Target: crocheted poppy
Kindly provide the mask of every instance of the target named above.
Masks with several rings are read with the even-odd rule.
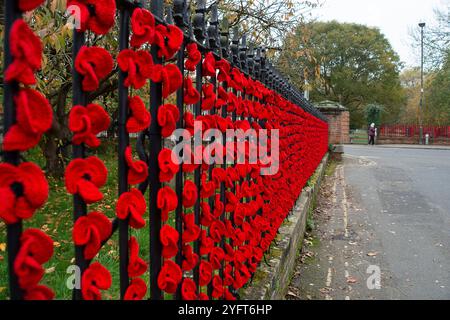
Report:
[[[158,53],[158,57],[162,58],[163,56],[167,60],[171,59],[180,48],[183,42],[184,37],[183,33],[181,29],[174,25],[167,25],[159,24],[156,28],[155,39],[155,43],[159,48]]]
[[[36,286],[29,288],[25,291],[24,296],[23,295],[24,300],[29,300],[33,301],[42,300],[53,300],[55,295],[53,291],[49,288],[43,285],[36,285]]]
[[[16,223],[22,219],[27,219],[31,218],[36,210],[45,204],[48,197],[49,190],[47,181],[43,172],[38,166],[33,163],[23,163],[18,166],[14,166],[7,163],[0,163],[0,204],[0,218],[7,224],[12,224]]]
[[[125,151],[125,158],[128,168],[128,184],[133,185],[139,184],[143,182],[147,179],[148,175],[148,166],[145,162],[140,160],[134,161],[133,160],[131,147],[128,146]]]
[[[157,119],[159,124],[161,128],[161,135],[166,138],[172,135],[175,130],[177,126],[177,122],[180,117],[180,113],[176,105],[170,104],[164,104],[158,108]]]
[[[200,255],[205,255],[209,254],[214,246],[214,242],[211,238],[206,235],[206,230],[202,230],[201,232],[200,243]]]
[[[185,278],[182,283],[181,290],[182,299],[185,300],[197,300],[197,292],[196,294],[197,288],[195,283],[192,279],[188,278]]]
[[[178,250],[178,245],[179,235],[178,231],[174,229],[174,228],[167,224],[166,224],[161,228],[160,233],[160,241],[162,245],[162,252],[161,254],[164,258],[169,259],[173,257],[177,254]]]
[[[182,235],[182,239],[183,243],[187,243],[192,242],[197,240],[200,234],[201,230],[199,226],[195,223],[195,218],[194,214],[186,214],[183,216],[184,228]]]
[[[185,151],[184,157],[189,157],[190,155],[190,163],[184,163],[183,161],[182,167],[182,171],[185,172],[190,173],[197,169],[200,165],[195,163],[201,162],[203,158],[203,146],[201,145],[197,146],[193,153],[191,146],[188,145]],[[189,123],[185,119],[185,124]],[[192,132],[194,129],[192,124],[192,126]],[[191,117],[184,115],[187,117]]]
[[[230,292],[228,288],[224,288],[224,293],[223,295],[225,300],[229,301],[233,301],[237,300],[235,296]]]
[[[30,89],[22,89],[14,96],[14,100],[16,108],[16,123],[12,126],[4,136],[3,147],[3,151],[25,151],[35,146],[40,140],[43,134],[51,128],[53,117],[53,111],[47,99],[40,92]]]
[[[175,293],[178,285],[182,279],[182,272],[180,268],[176,263],[171,260],[166,260],[163,265],[157,279],[157,283],[159,288],[165,292],[171,294]]]
[[[122,71],[127,73],[127,76],[124,81],[124,86],[128,87],[131,86],[135,89],[139,89],[144,86],[151,75],[153,64],[153,60],[149,52],[142,50],[136,51],[129,49],[123,49],[117,57],[118,66]]]
[[[192,181],[188,180],[186,180],[184,185],[183,192],[183,206],[186,208],[190,208],[194,206],[197,200],[198,196],[198,192],[197,187]]]
[[[216,66],[215,68],[216,61],[214,56],[212,52],[208,52],[205,56],[202,66],[202,75],[204,76],[208,76],[215,77],[216,75]]]
[[[72,108],[69,115],[69,120],[68,127],[74,134],[72,140],[73,144],[78,145],[83,143],[92,148],[98,147],[101,143],[97,136],[101,132],[107,130],[110,124],[110,118],[107,112],[100,105],[94,104],[90,104],[85,107],[79,105]]]
[[[212,281],[212,283],[213,291],[211,295],[212,297],[217,299],[222,297],[224,292],[223,282],[221,277],[219,275],[215,275]]]
[[[191,112],[187,111],[184,114],[183,118],[184,120],[184,128],[190,132],[191,136],[194,135],[194,120],[195,122],[194,116]],[[184,172],[184,167],[183,170]]]
[[[229,74],[231,69],[231,65],[230,64],[227,60],[223,59],[216,61],[215,66],[219,71],[219,73],[217,77],[217,80],[220,82],[229,82],[230,78]]]
[[[24,289],[33,287],[37,285],[41,279],[44,273],[42,265],[50,259],[53,254],[53,242],[51,238],[39,229],[27,229],[22,233],[20,240],[20,248],[18,253],[14,262],[14,271],[18,278],[19,286]]]
[[[10,52],[13,60],[5,72],[5,81],[8,82],[16,81],[28,85],[32,85],[36,84],[34,73],[41,68],[42,53],[43,49],[41,41],[33,32],[29,26],[21,19],[17,19],[12,25],[9,37],[10,37]]]
[[[78,218],[74,225],[72,232],[72,236],[74,243],[78,246],[84,246],[84,257],[87,261],[93,259],[97,254],[102,246],[102,242],[106,240],[111,235],[112,229],[112,223],[105,215],[99,212],[92,212],[87,215]]]
[[[218,247],[213,247],[209,255],[209,260],[214,269],[217,270],[221,268],[222,266],[222,262],[224,258],[225,254],[222,248]]]
[[[142,131],[146,129],[150,126],[151,120],[151,115],[141,98],[138,95],[133,97],[128,97],[128,101],[130,112],[131,113],[127,121],[126,126],[128,133],[137,133]]]
[[[113,60],[110,53],[103,48],[99,47],[89,47],[83,46],[79,51],[77,56],[75,59],[75,68],[78,73],[83,76],[82,86],[84,91],[93,91],[98,89],[100,81],[108,75],[112,71],[113,65]]]
[[[178,205],[178,199],[176,193],[169,186],[165,186],[158,191],[157,198],[157,206],[161,211],[161,220],[165,223],[168,219],[168,213],[176,209]]]
[[[202,110],[208,111],[212,109],[215,105],[215,104],[217,97],[214,91],[214,86],[211,84],[204,84],[202,87],[203,96],[202,103]]]
[[[219,242],[221,241],[223,236],[225,233],[225,226],[223,222],[219,220],[215,220],[217,221],[212,222],[210,229],[210,236],[215,242]]]
[[[145,282],[145,281],[140,278],[136,278],[131,280],[130,284],[127,289],[124,296],[124,300],[142,300],[145,296],[147,292],[147,286]]]
[[[79,10],[72,9],[71,15],[79,14],[75,17],[80,25],[78,30],[83,32],[89,29],[90,30],[99,35],[106,34],[113,26],[115,22],[116,4],[115,0],[67,0],[67,7],[69,10],[72,5]]]
[[[203,173],[201,177],[201,184],[200,197],[203,198],[208,198],[214,195],[216,186],[214,182],[215,181],[207,181],[207,178],[205,173]]]
[[[184,103],[188,105],[192,105],[197,103],[200,99],[200,94],[197,90],[193,85],[192,79],[188,77],[186,77],[184,81]]]
[[[142,275],[146,272],[148,268],[148,264],[139,256],[139,244],[136,238],[131,236],[128,242],[129,250],[129,256],[128,273],[130,277],[135,278],[133,277],[138,277]]]
[[[158,161],[160,170],[159,177],[160,182],[168,182],[173,179],[173,178],[177,172],[178,174],[179,168],[180,170],[179,165],[175,164],[172,160],[172,156],[173,152],[169,149],[165,148],[159,153],[158,157]]]
[[[205,286],[209,284],[212,278],[213,273],[213,269],[211,264],[207,261],[203,260],[200,262],[199,269],[199,286]]]
[[[133,12],[131,19],[131,27],[133,32],[130,43],[132,47],[138,48],[145,43],[151,44],[154,42],[155,32],[155,20],[153,14],[149,10],[140,8],[136,8]]]
[[[144,198],[142,194],[138,189],[132,189],[128,192],[124,192],[119,198],[116,208],[116,214],[118,218],[123,220],[128,218],[130,226],[136,229],[140,229],[144,227],[146,223],[143,217],[146,211],[146,203]]]
[[[190,271],[194,269],[197,265],[199,261],[199,256],[193,252],[193,250],[191,246],[186,244],[183,247],[182,252],[183,256],[182,265],[182,270],[185,271]],[[184,232],[183,235],[184,237]]]
[[[45,0],[19,0],[18,3],[19,10],[23,12],[30,11],[40,6],[44,1]]]
[[[94,156],[84,159],[75,159],[71,161],[66,169],[65,176],[65,183],[67,191],[71,194],[79,194],[86,203],[89,204],[97,202],[103,199],[103,195],[99,189],[101,187],[107,182],[107,169],[101,160]]]
[[[164,65],[157,64],[152,67],[149,76],[151,80],[157,83],[162,83],[162,92],[163,98],[167,98],[171,94],[177,91],[183,84],[183,77],[179,69],[175,64],[170,64]]]
[[[186,48],[187,54],[187,59],[185,63],[185,69],[191,71],[195,71],[196,67],[200,62],[202,58],[201,52],[198,49],[198,48],[197,44],[193,42],[194,43],[191,43],[187,44]]]
[[[112,279],[110,273],[104,266],[97,262],[90,265],[84,272],[82,276],[81,284],[81,288],[82,294],[84,300],[101,300],[102,296],[100,290],[105,290],[109,289],[112,283]]]

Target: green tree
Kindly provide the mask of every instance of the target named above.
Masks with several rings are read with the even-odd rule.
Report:
[[[450,125],[450,52],[446,58],[441,68],[434,75],[426,91],[424,113],[426,123],[438,125]]]
[[[289,76],[294,83],[300,88],[310,90],[313,103],[323,100],[334,100],[349,108],[351,115],[351,127],[356,128],[367,126],[364,108],[369,104],[374,103],[384,106],[385,112],[382,113],[382,123],[397,121],[405,101],[405,94],[400,82],[399,74],[401,67],[400,59],[379,29],[357,24],[340,23],[335,21],[330,22],[313,22],[299,26],[295,31],[287,35],[284,42],[283,50],[278,61],[279,68]]]

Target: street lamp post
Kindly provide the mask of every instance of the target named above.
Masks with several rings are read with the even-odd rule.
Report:
[[[424,28],[426,24],[424,23],[419,23],[419,27],[421,28],[421,93],[420,97],[419,118],[419,140],[420,138],[419,144],[423,144],[423,131],[422,114],[424,98]]]

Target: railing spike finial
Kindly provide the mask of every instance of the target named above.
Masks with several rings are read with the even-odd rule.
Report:
[[[172,13],[175,23],[179,28],[184,29],[189,26],[188,11],[188,7],[187,0],[174,0],[173,3]]]
[[[218,16],[217,6],[215,3],[211,5],[210,10],[211,13],[210,18],[210,22],[208,28],[208,40],[209,48],[210,48],[214,51],[218,51],[220,52],[220,41],[218,31],[218,27],[219,23]]]
[[[245,33],[244,33],[241,39],[241,43],[239,47],[239,52],[240,64],[241,68],[244,72],[248,72],[247,59],[247,49],[248,51],[247,42],[247,37]]]
[[[205,20],[206,4],[206,0],[197,0],[196,5],[195,13],[193,19],[193,31],[196,39],[200,44],[204,44],[203,43],[206,38],[206,24]]]
[[[220,37],[221,53],[224,58],[228,58],[229,56],[229,23],[227,17],[223,17],[220,29]]]

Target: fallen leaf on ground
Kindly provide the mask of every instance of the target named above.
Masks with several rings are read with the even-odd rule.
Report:
[[[373,257],[374,257],[378,255],[378,252],[370,252],[366,254],[368,255],[366,256]]]
[[[355,278],[351,276],[348,276],[347,279],[347,283],[352,284],[358,283],[356,282],[359,281]]]

